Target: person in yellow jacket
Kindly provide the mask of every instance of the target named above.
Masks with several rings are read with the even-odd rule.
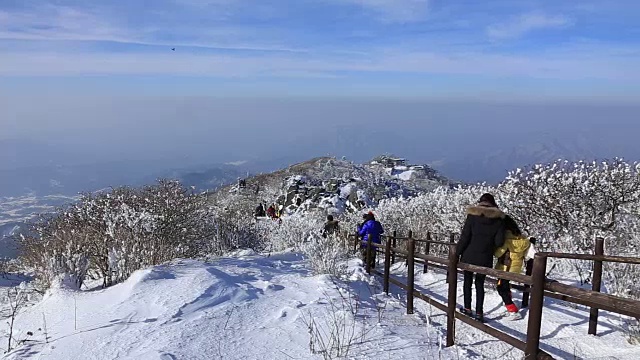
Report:
[[[496,249],[494,254],[498,259],[495,268],[497,270],[518,273],[522,272],[526,256],[531,244],[528,238],[523,235],[515,221],[509,216],[505,216],[504,220],[505,228],[505,240],[504,245]],[[509,280],[502,279],[498,279],[497,288],[499,294],[503,300],[508,312],[513,314],[517,314],[519,310],[517,306],[513,302]]]

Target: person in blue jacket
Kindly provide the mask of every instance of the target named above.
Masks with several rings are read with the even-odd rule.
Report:
[[[364,224],[358,228],[359,237],[360,235],[363,241],[361,243],[361,251],[363,262],[367,261],[366,260],[366,254],[367,244],[365,240],[369,240],[377,244],[381,244],[381,236],[379,236],[385,232],[380,222],[376,221],[373,212],[368,212],[365,217],[366,220]],[[370,259],[370,267],[375,269],[376,257],[376,249],[372,247],[372,251]]]

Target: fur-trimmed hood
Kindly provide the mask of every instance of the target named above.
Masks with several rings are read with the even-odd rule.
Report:
[[[501,219],[505,217],[505,213],[498,208],[494,207],[486,206],[481,204],[474,206],[470,206],[467,210],[467,214],[489,218],[499,218]]]

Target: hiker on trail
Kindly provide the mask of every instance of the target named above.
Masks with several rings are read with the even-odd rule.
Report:
[[[505,240],[504,244],[496,249],[494,255],[498,260],[494,269],[508,272],[517,273],[521,273],[523,268],[524,260],[531,244],[528,238],[524,237],[517,224],[511,216],[505,216],[504,220],[505,232]],[[514,304],[511,293],[511,289],[509,280],[503,279],[498,279],[497,286],[497,290],[502,299],[509,314],[514,319],[521,318],[518,307]]]
[[[267,216],[272,219],[275,219],[276,217],[276,213],[274,205],[272,205],[274,204],[270,205],[266,212]]]
[[[324,225],[322,233],[323,238],[325,238],[332,235],[337,235],[339,231],[339,223],[336,219],[335,221],[333,215],[329,215],[328,214],[326,223]]]
[[[477,205],[467,208],[467,215],[456,250],[461,262],[489,268],[493,267],[493,257],[495,249],[501,247],[505,241],[505,228],[503,219],[505,215],[498,207],[493,195],[486,193],[481,196]],[[483,310],[485,290],[484,285],[486,275],[464,270],[464,282],[463,287],[464,305],[460,310],[464,315],[474,316],[476,320],[484,322]],[[476,302],[475,317],[471,310],[472,295],[471,290],[475,278]]]
[[[261,203],[256,207],[254,215],[256,217],[263,217],[265,216],[265,212],[264,207],[262,203]]]
[[[359,226],[358,233],[364,241],[361,242],[361,250],[364,263],[367,257],[367,245],[366,241],[371,241],[372,243],[379,244],[381,243],[380,235],[384,233],[384,230],[380,222],[376,221],[373,212],[369,212],[365,215],[366,221],[362,226]],[[370,268],[375,268],[376,258],[376,248],[372,246],[371,251],[369,264]]]

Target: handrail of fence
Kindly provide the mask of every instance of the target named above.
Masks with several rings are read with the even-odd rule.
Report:
[[[632,264],[640,264],[640,258],[613,256],[604,255],[604,239],[596,238],[595,254],[579,254],[540,252],[535,255],[532,272],[525,275],[502,271],[458,262],[453,234],[450,234],[449,242],[432,240],[429,232],[425,240],[415,239],[411,230],[406,237],[398,237],[395,231],[390,235],[384,236],[384,244],[378,244],[360,239],[357,234],[347,236],[355,238],[354,251],[360,246],[364,245],[365,265],[366,271],[383,277],[383,286],[385,293],[389,293],[390,283],[407,291],[407,313],[412,315],[414,298],[419,298],[447,313],[447,347],[455,344],[455,319],[459,320],[525,352],[525,359],[552,359],[553,357],[540,349],[540,329],[545,296],[590,307],[589,334],[595,335],[597,331],[598,313],[600,309],[627,316],[640,318],[640,301],[620,297],[601,293],[602,273],[602,262],[614,262]],[[529,317],[525,341],[456,312],[457,286],[457,275],[462,270],[484,274],[497,279],[504,279],[525,285],[513,287],[523,291],[523,307],[529,306]],[[549,258],[557,258],[593,261],[594,267],[591,291],[564,284],[546,278],[547,262]],[[415,261],[424,265],[423,272],[427,272],[430,265],[447,271],[448,294],[446,304],[429,297],[428,295],[415,290]],[[404,258],[408,268],[406,284],[390,277],[390,268],[397,255]],[[384,272],[374,271],[369,265],[373,251],[384,254]],[[448,245],[448,254],[447,258],[430,254],[430,244]],[[422,253],[416,251],[416,243],[424,243],[424,249]],[[397,245],[398,240],[406,241],[406,249],[400,249]]]

